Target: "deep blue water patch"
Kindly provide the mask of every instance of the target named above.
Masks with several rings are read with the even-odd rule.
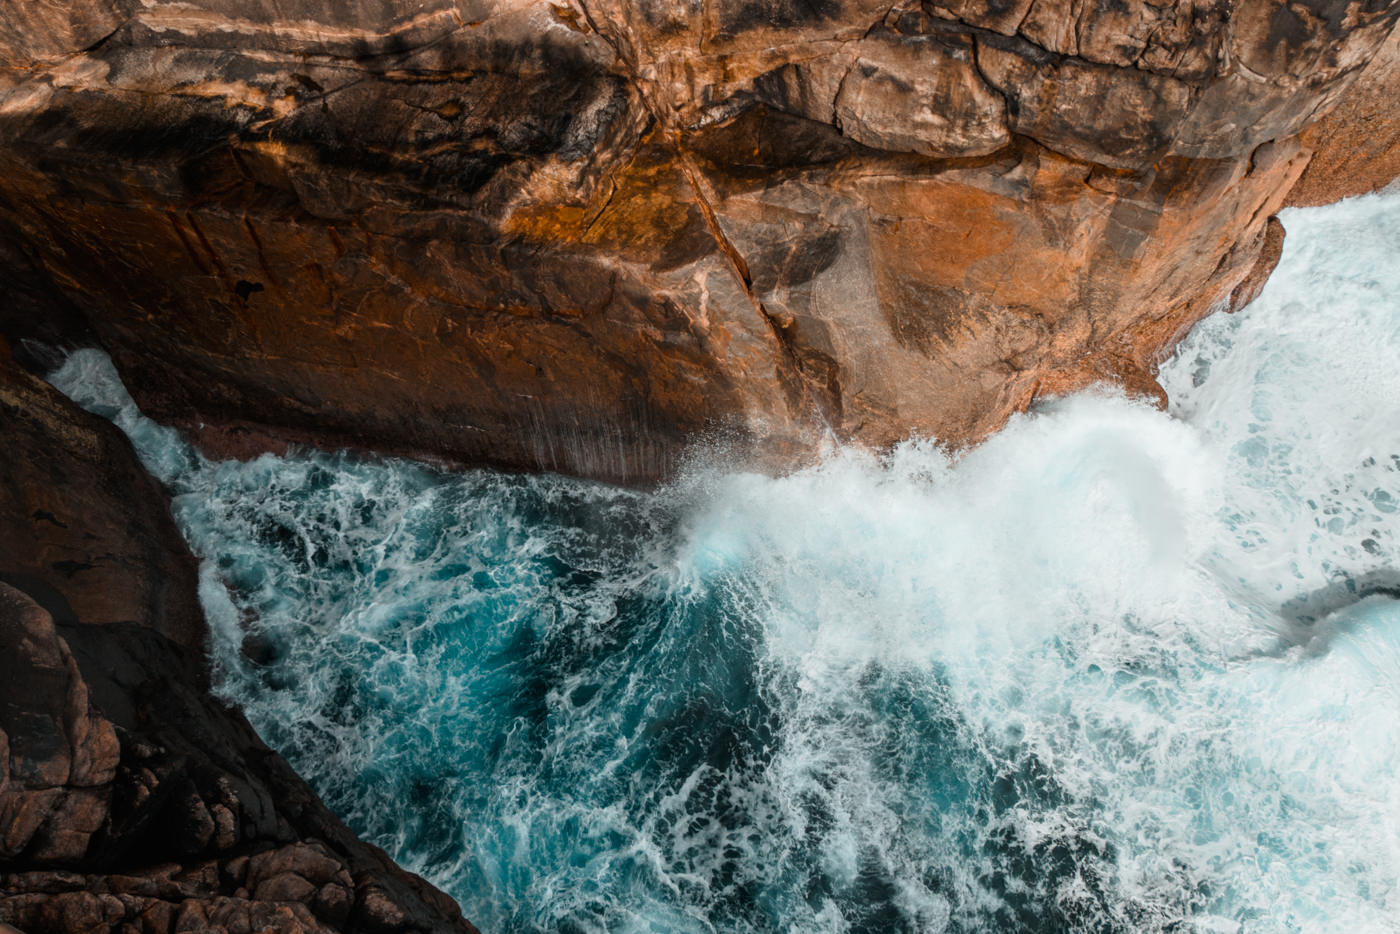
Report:
[[[356,830],[455,896],[482,930],[506,932],[680,931],[1392,931],[1400,909],[1400,613],[1384,582],[1400,567],[1396,502],[1400,500],[1400,218],[1395,197],[1288,215],[1287,255],[1262,297],[1246,312],[1205,322],[1163,372],[1171,414],[1101,392],[1051,403],[960,458],[916,442],[883,456],[838,450],[817,466],[777,479],[703,463],[665,489],[645,494],[555,477],[443,472],[412,462],[305,453],[213,464],[137,412],[101,354],[76,353],[53,379],[65,392],[120,423],[174,495],[177,518],[199,557],[218,687]]]

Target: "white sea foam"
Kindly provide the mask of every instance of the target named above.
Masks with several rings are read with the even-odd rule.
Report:
[[[175,491],[177,516],[199,555],[221,688],[355,826],[455,895],[482,928],[537,931],[1395,931],[1400,913],[1400,604],[1394,599],[1400,566],[1400,194],[1287,213],[1285,258],[1260,299],[1240,314],[1208,319],[1163,370],[1170,415],[1101,391],[1049,403],[959,459],[914,441],[883,457],[849,450],[784,478],[701,469],[652,496],[553,478],[441,473],[400,461],[364,462],[318,454],[211,465],[135,411],[100,354],[75,353],[54,382],[129,431],[149,466]]]

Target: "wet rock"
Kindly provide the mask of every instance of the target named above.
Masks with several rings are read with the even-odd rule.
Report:
[[[265,666],[272,664],[283,654],[281,648],[268,634],[251,630],[244,637],[241,643],[240,650],[244,658],[256,665]]]
[[[1263,242],[1260,247],[1253,267],[1231,294],[1228,309],[1235,311],[1247,305],[1258,297],[1269,277],[1281,258],[1285,233],[1283,226],[1276,217],[1270,217],[1263,233]]]

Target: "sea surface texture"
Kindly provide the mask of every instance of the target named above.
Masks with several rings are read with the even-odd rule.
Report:
[[[1103,390],[1045,404],[978,448],[952,458],[931,441],[909,443],[885,456],[835,448],[819,465],[779,478],[738,471],[701,447],[683,479],[649,494],[554,477],[442,471],[411,462],[310,453],[215,464],[137,412],[102,354],[76,352],[53,379],[86,407],[116,419],[175,497],[176,517],[201,559],[218,687],[356,830],[455,896],[486,932],[1400,931],[1400,195],[1287,213],[1285,258],[1260,299],[1241,313],[1208,318],[1162,370],[1173,403],[1168,414]]]

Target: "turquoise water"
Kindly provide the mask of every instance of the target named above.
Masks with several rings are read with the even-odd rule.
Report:
[[[884,456],[836,449],[813,468],[775,479],[700,460],[670,487],[647,494],[553,477],[444,472],[409,462],[317,454],[212,464],[136,411],[102,355],[80,351],[52,378],[83,404],[116,419],[175,495],[176,517],[200,556],[218,686],[355,829],[455,896],[474,923],[489,932],[1395,931],[1400,913],[1400,576],[1400,196],[1288,214],[1284,264],[1254,306],[1200,325],[1162,374],[1174,404],[1167,414],[1101,391],[1049,403],[955,460],[930,443],[910,443]]]

